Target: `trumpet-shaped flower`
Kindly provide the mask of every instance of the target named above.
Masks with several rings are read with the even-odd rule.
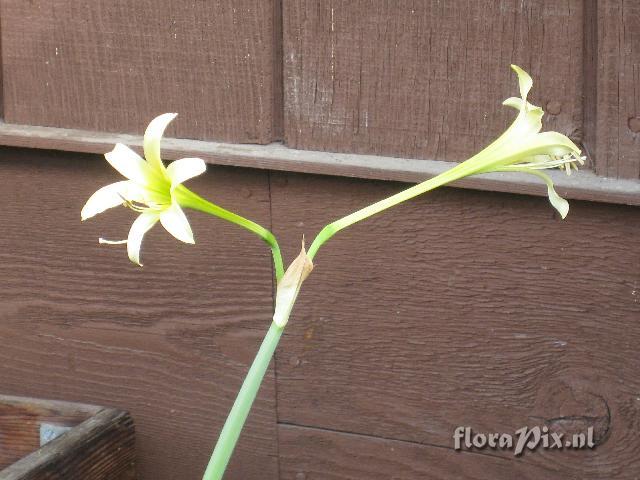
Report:
[[[550,176],[541,170],[559,168],[564,170],[568,174],[579,165],[585,164],[580,149],[567,137],[557,132],[541,132],[543,112],[542,108],[533,105],[527,101],[528,94],[532,87],[533,82],[529,74],[517,66],[511,65],[519,79],[520,98],[509,98],[502,103],[516,109],[518,113],[516,119],[504,133],[486,148],[467,160],[436,176],[337,220],[324,227],[310,246],[308,256],[313,259],[319,248],[334,235],[341,230],[407,200],[439,187],[471,175],[494,172],[524,172],[538,176],[546,183],[549,201],[564,219],[569,211],[569,203],[557,194]]]
[[[167,168],[163,163],[160,152],[160,144],[163,133],[176,114],[168,113],[159,116],[152,120],[144,133],[144,152],[146,160],[123,144],[117,144],[113,150],[105,155],[106,160],[121,174],[128,179],[102,187],[88,199],[81,212],[82,221],[90,218],[110,208],[123,204],[140,214],[132,224],[127,240],[115,241],[100,239],[100,243],[126,243],[129,259],[140,266],[140,248],[144,235],[159,221],[166,230],[177,239],[187,243],[194,243],[193,234],[188,221],[180,205],[179,187],[185,181],[203,173],[206,168],[204,161],[198,158],[185,158],[172,162]]]
[[[543,109],[528,102],[526,97],[534,84],[529,74],[514,64],[511,68],[517,73],[521,98],[513,97],[506,100],[502,104],[516,109],[519,113],[511,126],[497,139],[479,153],[442,175],[455,177],[450,181],[470,175],[500,171],[524,172],[533,174],[544,180],[547,185],[549,200],[564,219],[569,211],[569,203],[556,193],[551,178],[540,170],[556,168],[564,169],[567,174],[585,163],[580,150],[568,137],[557,132],[540,132],[542,125]]]

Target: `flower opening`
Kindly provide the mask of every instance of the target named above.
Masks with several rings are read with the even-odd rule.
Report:
[[[112,151],[104,155],[107,161],[127,179],[101,188],[90,197],[82,209],[81,218],[85,220],[111,208],[122,205],[139,214],[138,218],[133,222],[127,239],[115,241],[99,239],[99,243],[114,244],[127,244],[128,255],[131,261],[140,265],[140,248],[144,235],[159,221],[167,231],[177,239],[186,243],[194,243],[193,234],[187,219],[181,207],[181,199],[184,198],[186,189],[178,189],[183,182],[203,173],[206,168],[204,161],[197,158],[186,158],[174,161],[166,168],[160,157],[160,141],[167,126],[175,118],[176,114],[167,113],[153,119],[144,133],[144,150],[146,159],[141,158],[137,153],[122,144],[117,144]]]

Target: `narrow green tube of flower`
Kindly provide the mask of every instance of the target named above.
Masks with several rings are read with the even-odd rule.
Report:
[[[521,172],[533,174],[546,182],[550,202],[564,219],[569,211],[568,202],[559,196],[555,190],[551,178],[540,170],[555,168],[564,169],[569,175],[572,168],[577,169],[577,165],[585,163],[580,150],[568,137],[556,132],[541,132],[543,112],[542,108],[530,104],[526,99],[533,83],[529,74],[517,66],[511,65],[518,77],[521,98],[512,97],[502,103],[518,110],[518,115],[509,128],[496,140],[476,155],[437,176],[346,216],[324,227],[314,240],[309,249],[309,258],[313,259],[320,247],[339,231],[353,224],[426,192],[468,176],[493,172]]]
[[[252,221],[238,215],[210,202],[181,185],[175,191],[176,199],[185,207],[189,208],[213,215],[242,227],[257,235],[271,248],[275,271],[276,280],[280,280],[284,273],[283,262],[279,245],[274,235],[268,230]]]

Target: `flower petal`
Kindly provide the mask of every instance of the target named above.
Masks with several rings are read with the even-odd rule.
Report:
[[[106,159],[120,174],[129,179],[143,185],[147,183],[151,171],[148,164],[135,152],[128,147],[118,142],[112,151],[105,154]]]
[[[539,143],[548,145],[549,150],[543,153],[557,155],[563,155],[569,153],[575,153],[578,157],[581,153],[581,150],[566,136],[558,132],[552,131],[543,132],[535,136],[535,143]]]
[[[154,118],[149,124],[145,132],[143,145],[146,159],[151,167],[160,172],[164,172],[165,168],[162,162],[161,157],[160,143],[165,130],[168,125],[177,115],[177,113],[165,113]]]
[[[535,170],[531,170],[530,173],[532,173],[544,180],[547,185],[548,193],[548,197],[551,204],[556,209],[563,219],[567,216],[569,209],[569,203],[563,198],[558,195],[554,188],[553,182],[551,178],[546,174],[542,172]]]
[[[503,105],[511,107],[519,111],[522,109],[523,101],[520,97],[511,97],[503,101]]]
[[[528,73],[518,66],[512,64],[511,67],[516,73],[518,77],[520,93],[523,100],[526,100],[528,94],[532,87],[533,83],[531,76]]]
[[[192,231],[188,221],[184,213],[178,204],[174,202],[174,203],[160,214],[160,220],[164,228],[177,239],[186,243],[195,243]]]
[[[108,209],[123,204],[124,200],[140,202],[144,201],[144,190],[140,187],[130,181],[120,181],[101,188],[92,195],[87,201],[81,211],[81,218],[83,221],[96,215]]]
[[[167,168],[167,173],[171,181],[171,191],[180,184],[187,180],[204,173],[206,169],[206,164],[201,158],[184,158],[172,162]]]
[[[512,166],[508,166],[497,170],[498,171],[523,172],[535,175],[542,179],[547,184],[548,196],[549,200],[553,207],[556,209],[563,219],[567,216],[569,209],[569,203],[556,192],[553,183],[553,181],[550,176],[543,172],[535,169],[523,167]]]
[[[127,240],[109,240],[102,237],[101,236],[98,240],[99,243],[102,244],[115,245],[126,244],[127,242]]]
[[[127,241],[127,251],[130,260],[140,266],[143,266],[140,262],[140,248],[144,236],[155,224],[159,219],[159,215],[154,212],[145,212],[138,216],[131,226]]]
[[[542,120],[544,113],[542,108],[533,106],[527,103],[526,104],[534,108],[525,111],[521,111],[509,132],[512,136],[522,138],[539,133],[542,128]]]
[[[518,97],[510,97],[502,102],[503,105],[512,107],[519,111],[523,109],[524,102],[522,98]],[[542,110],[542,108],[532,104],[527,101],[526,104],[527,108],[526,109],[527,111],[531,110],[538,109]]]

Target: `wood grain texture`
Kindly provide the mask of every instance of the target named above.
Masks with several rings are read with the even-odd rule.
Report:
[[[598,58],[597,81],[597,125],[595,143],[597,173],[603,176],[640,179],[640,91],[638,87],[640,83],[640,3],[632,1],[602,0],[597,2],[597,37]]]
[[[640,470],[638,460],[640,413],[637,343],[640,339],[640,243],[640,211],[632,208],[573,201],[566,221],[558,220],[547,200],[514,195],[442,189],[337,234],[316,256],[314,272],[305,283],[277,356],[278,417],[281,422],[450,448],[455,427],[468,425],[478,432],[512,432],[523,426],[546,426],[567,434],[593,427],[598,444],[595,449],[573,452],[540,450],[527,456],[527,463],[555,473],[543,478],[634,478]],[[303,232],[309,238],[326,223],[400,190],[401,184],[276,173],[272,182],[274,233],[280,237],[286,257],[292,258]],[[329,455],[321,443],[311,458]]]
[[[81,224],[79,212],[89,195],[101,186],[120,179],[100,156],[4,149],[0,153],[1,202],[3,206],[3,233],[0,237],[0,383],[5,393],[111,405],[130,411],[136,422],[140,479],[200,478],[222,424],[272,316],[272,275],[269,251],[260,240],[232,225],[195,213],[189,215],[197,245],[180,244],[157,225],[145,239],[142,250],[143,270],[130,264],[122,247],[98,245],[97,237],[124,238],[135,215],[124,209],[113,210]],[[277,477],[274,375],[269,372],[230,466],[229,478],[269,479]],[[268,184],[264,173],[211,167],[209,173],[190,182],[190,187],[201,194],[260,223],[269,224]]]
[[[5,120],[14,123],[89,129],[103,131],[140,133],[153,116],[169,111],[180,113],[183,119],[179,127],[172,127],[169,134],[179,137],[254,143],[268,143],[281,135],[281,85],[275,41],[279,36],[277,0],[259,0],[192,2],[187,5],[170,1],[94,1],[88,9],[86,2],[75,0],[34,1],[2,0],[2,37],[5,102]]]
[[[508,460],[500,457],[456,452],[452,449],[361,435],[288,425],[279,425],[279,435],[281,450],[281,480],[352,480],[357,479],[380,480],[447,480],[454,479],[477,480],[489,480],[519,478],[528,479],[539,479],[568,478],[554,476],[552,471],[543,467],[532,465],[523,457]]]
[[[94,480],[137,480],[135,468],[135,435],[133,421],[128,413],[105,407],[60,437],[52,441],[1,471],[0,476],[3,480],[69,480],[73,479]]]
[[[442,160],[461,160],[483,147],[513,120],[513,111],[501,106],[503,99],[518,94],[517,83],[509,64],[518,64],[529,71],[536,80],[531,101],[547,109],[546,127],[566,134],[578,141],[582,138],[582,54],[583,0],[436,1],[328,0],[321,2],[284,0],[284,36],[285,141],[292,148],[362,153]]]
[[[4,113],[3,90],[3,71],[2,56],[1,51],[2,53],[2,26],[1,28],[2,22],[2,2],[0,2],[0,118],[4,118]]]

